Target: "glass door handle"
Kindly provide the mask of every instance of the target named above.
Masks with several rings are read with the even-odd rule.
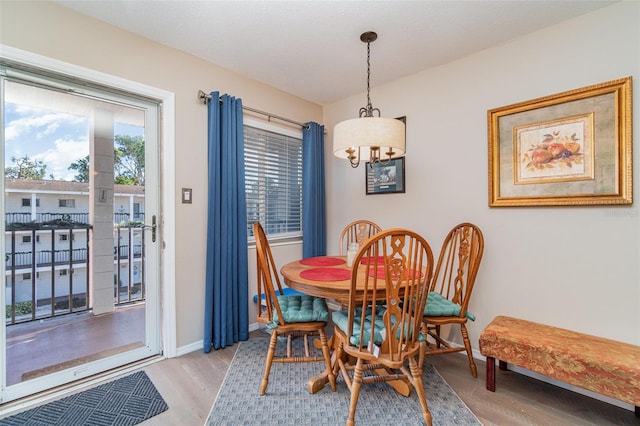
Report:
[[[152,233],[152,242],[156,242],[156,238],[157,224],[156,215],[153,215],[152,218],[152,224],[150,225],[144,225],[143,227],[146,229],[151,229]]]

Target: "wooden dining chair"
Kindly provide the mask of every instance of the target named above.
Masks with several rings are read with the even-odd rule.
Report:
[[[420,329],[433,267],[433,256],[430,246],[420,235],[405,229],[390,229],[379,233],[364,243],[355,257],[354,264],[360,266],[352,268],[348,309],[332,313],[334,325],[334,338],[338,339],[333,374],[340,372],[351,393],[351,397],[347,425],[354,425],[357,402],[362,384],[382,382],[407,386],[407,396],[411,389],[408,384],[414,388],[421,403],[423,420],[431,426],[432,417],[427,405],[422,379],[422,360],[427,343]]]
[[[260,223],[254,222],[254,235],[256,243],[257,263],[257,285],[258,295],[264,294],[265,300],[265,308],[258,311],[257,321],[265,325],[271,334],[267,355],[264,375],[260,389],[260,395],[265,395],[269,380],[270,369],[273,362],[284,363],[324,361],[331,388],[335,392],[335,376],[332,371],[331,358],[325,328],[329,317],[329,313],[325,299],[308,295],[284,295],[283,290],[270,247],[264,231]],[[309,344],[309,337],[318,337],[321,345],[322,356],[312,356]],[[292,341],[293,337],[302,337],[304,342],[304,355],[294,354],[292,348]],[[279,337],[286,337],[286,355],[276,357],[276,349]]]
[[[350,223],[343,229],[339,237],[339,255],[341,256],[345,255],[350,242],[357,242],[360,247],[368,239],[383,229],[380,226],[373,222],[368,220],[360,219],[362,220],[357,220]]]
[[[475,316],[469,312],[468,308],[477,274],[484,250],[484,238],[482,232],[476,225],[469,223],[461,223],[453,228],[444,239],[425,308],[424,317],[424,325],[430,338],[428,342],[429,345],[426,356],[466,351],[468,357],[470,369],[473,377],[477,377],[477,369],[473,358],[471,346],[466,325],[468,319],[475,320]],[[440,333],[443,325],[458,325],[464,346],[454,346]]]

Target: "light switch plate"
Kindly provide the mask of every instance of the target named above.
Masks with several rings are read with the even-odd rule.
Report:
[[[182,188],[182,203],[185,204],[191,204],[192,202],[192,189],[190,188]]]

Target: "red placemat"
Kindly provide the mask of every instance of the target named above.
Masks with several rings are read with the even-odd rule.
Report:
[[[383,279],[385,278],[385,274],[384,267],[379,267],[378,266],[377,271],[373,269],[369,271],[369,276],[374,277],[374,276],[379,279]],[[409,276],[413,279],[417,278],[421,276],[421,272],[411,269],[410,270],[405,272],[405,274],[412,274]]]
[[[314,257],[303,259],[300,262],[301,264],[309,266],[333,266],[340,265],[346,263],[344,259],[333,257],[321,256],[317,256],[319,257]]]
[[[366,256],[364,257],[362,257],[360,263],[365,265],[370,263],[372,261],[369,259],[374,259],[374,258]],[[378,256],[377,261],[377,263],[383,263],[384,261],[384,256]]]
[[[300,272],[300,277],[305,279],[317,281],[340,281],[345,280],[350,278],[351,274],[351,270],[347,269],[333,268],[312,268]]]

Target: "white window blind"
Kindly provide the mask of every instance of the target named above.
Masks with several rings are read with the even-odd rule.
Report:
[[[244,130],[245,178],[248,236],[253,237],[253,223],[258,220],[262,225],[266,234],[273,238],[281,238],[298,237],[302,235],[302,139],[245,125]]]

